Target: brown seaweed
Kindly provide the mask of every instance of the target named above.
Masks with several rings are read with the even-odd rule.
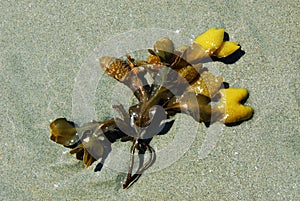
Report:
[[[138,103],[132,106],[126,111],[122,105],[113,105],[113,108],[118,111],[121,117],[104,121],[87,123],[80,127],[76,126],[76,124],[63,118],[57,119],[50,124],[51,140],[71,149],[70,154],[76,154],[77,159],[82,160],[87,167],[96,161],[101,159],[94,171],[100,171],[105,160],[111,150],[111,144],[118,140],[131,142],[129,167],[126,179],[123,184],[123,188],[127,188],[133,184],[141,175],[146,170],[155,162],[155,150],[151,147],[150,143],[154,136],[162,134],[162,130],[166,133],[164,127],[168,127],[167,123],[162,123],[179,113],[183,113],[189,115],[198,122],[203,122],[208,125],[224,117],[224,111],[213,107],[211,103],[216,100],[222,100],[226,104],[227,99],[220,97],[219,91],[222,87],[223,80],[222,77],[216,77],[202,68],[202,62],[215,53],[212,50],[208,51],[197,43],[200,39],[189,46],[181,46],[175,50],[173,41],[166,37],[155,42],[153,50],[149,48],[150,55],[146,61],[140,60],[136,61],[128,54],[126,60],[118,58],[104,56],[99,59],[99,65],[107,74],[128,87],[133,93],[137,99]],[[135,155],[137,150],[139,153],[139,163],[137,171],[133,174],[133,168],[136,156]],[[149,84],[144,75],[149,74],[154,82]],[[148,160],[144,162],[144,156],[145,152],[149,155]],[[223,51],[217,55],[228,55]],[[221,46],[219,40],[218,38],[218,46]],[[215,47],[214,51],[218,51]]]

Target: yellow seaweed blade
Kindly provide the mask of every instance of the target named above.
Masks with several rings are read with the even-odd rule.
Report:
[[[215,51],[217,52],[214,52],[214,56],[217,56],[218,58],[222,58],[226,57],[230,55],[240,48],[240,47],[237,42],[226,41],[224,42],[223,42],[220,48]]]
[[[248,93],[247,89],[243,88],[228,88],[226,89],[222,89],[219,91],[221,95],[221,99],[214,109],[215,109],[215,112],[220,112],[223,114],[223,118],[221,121],[226,124],[230,124],[240,122],[246,120],[248,120],[253,114],[253,109],[250,107],[244,105],[240,102],[247,98],[248,94]]]
[[[196,37],[194,41],[196,43],[202,46],[209,54],[213,54],[218,48],[220,48],[223,42],[224,34],[224,30],[223,28],[219,29],[215,28],[211,28],[202,34]]]

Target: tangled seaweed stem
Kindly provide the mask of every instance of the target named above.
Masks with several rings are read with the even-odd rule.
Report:
[[[132,146],[131,144],[130,155],[130,162],[129,166],[126,180],[123,184],[123,189],[128,188],[126,187],[130,184],[132,177],[132,173],[134,161],[134,156],[135,150],[138,144],[138,139],[135,138],[133,141]]]
[[[138,140],[137,139],[134,143],[133,141],[130,157],[130,163],[128,172],[127,177],[124,183],[123,184],[123,189],[128,188],[134,183],[138,180],[138,179],[143,173],[146,170],[155,162],[155,150],[146,142],[138,142]],[[139,167],[135,174],[133,175],[132,176],[132,171],[134,162],[134,158],[135,148],[143,152],[141,153],[145,153],[145,151],[138,145],[145,146],[147,151],[149,151],[149,155],[150,155],[148,160],[145,164],[144,162],[144,158],[143,154],[140,154],[139,155]]]

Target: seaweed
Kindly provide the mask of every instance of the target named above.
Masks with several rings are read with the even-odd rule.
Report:
[[[190,116],[196,121],[208,126],[218,120],[229,125],[249,119],[253,113],[253,109],[243,105],[242,101],[249,95],[246,89],[227,88],[221,76],[216,77],[203,67],[204,62],[211,61],[211,57],[222,59],[227,58],[241,48],[236,42],[224,41],[224,29],[217,29],[213,28],[198,36],[190,46],[182,46],[175,49],[173,42],[167,37],[157,40],[153,48],[148,50],[149,54],[147,60],[136,60],[129,55],[124,59],[104,56],[99,59],[99,65],[107,74],[128,87],[137,99],[137,103],[129,107],[128,112],[121,104],[112,106],[121,116],[100,122],[96,121],[87,123],[79,127],[75,123],[64,118],[58,118],[50,124],[51,140],[66,147],[71,149],[70,153],[75,154],[77,159],[83,161],[87,168],[96,161],[101,160],[95,167],[95,171],[100,171],[107,157],[112,150],[111,144],[119,141],[124,142],[131,141],[129,165],[127,176],[122,188],[127,188],[137,181],[142,174],[155,162],[156,154],[150,143],[154,136],[167,134],[174,122],[173,117],[180,112]],[[133,169],[136,159],[136,150],[138,154],[139,160],[137,171],[133,173]],[[152,78],[152,83],[144,76],[148,75]],[[147,161],[144,155],[148,154]]]

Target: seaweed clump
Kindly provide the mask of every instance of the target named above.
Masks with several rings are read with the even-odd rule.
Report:
[[[101,160],[95,167],[95,171],[100,171],[106,158],[111,150],[111,144],[117,141],[128,141],[132,142],[130,150],[130,162],[127,176],[122,188],[127,188],[139,178],[143,172],[155,162],[155,150],[149,145],[154,136],[167,133],[172,123],[165,121],[179,113],[190,115],[196,122],[202,122],[207,126],[219,120],[228,126],[250,119],[254,111],[251,107],[243,105],[248,96],[247,90],[243,88],[230,88],[225,84],[221,76],[215,76],[203,67],[203,63],[214,60],[221,61],[230,57],[241,49],[237,42],[224,41],[224,29],[212,28],[197,37],[191,45],[175,48],[172,40],[167,37],[157,40],[153,48],[148,50],[149,54],[147,60],[136,60],[129,55],[124,59],[104,56],[99,59],[99,65],[108,75],[130,88],[138,102],[130,107],[128,111],[121,105],[113,105],[113,108],[119,112],[121,117],[99,122],[95,121],[87,123],[79,127],[74,123],[64,118],[59,118],[50,123],[50,139],[55,142],[71,149],[70,153],[75,154],[77,159],[83,161],[87,168],[96,161]],[[139,161],[137,172],[133,173],[133,169],[136,151],[138,151]],[[151,77],[152,83],[145,77],[146,73]],[[143,157],[146,152],[149,156],[145,162]]]

